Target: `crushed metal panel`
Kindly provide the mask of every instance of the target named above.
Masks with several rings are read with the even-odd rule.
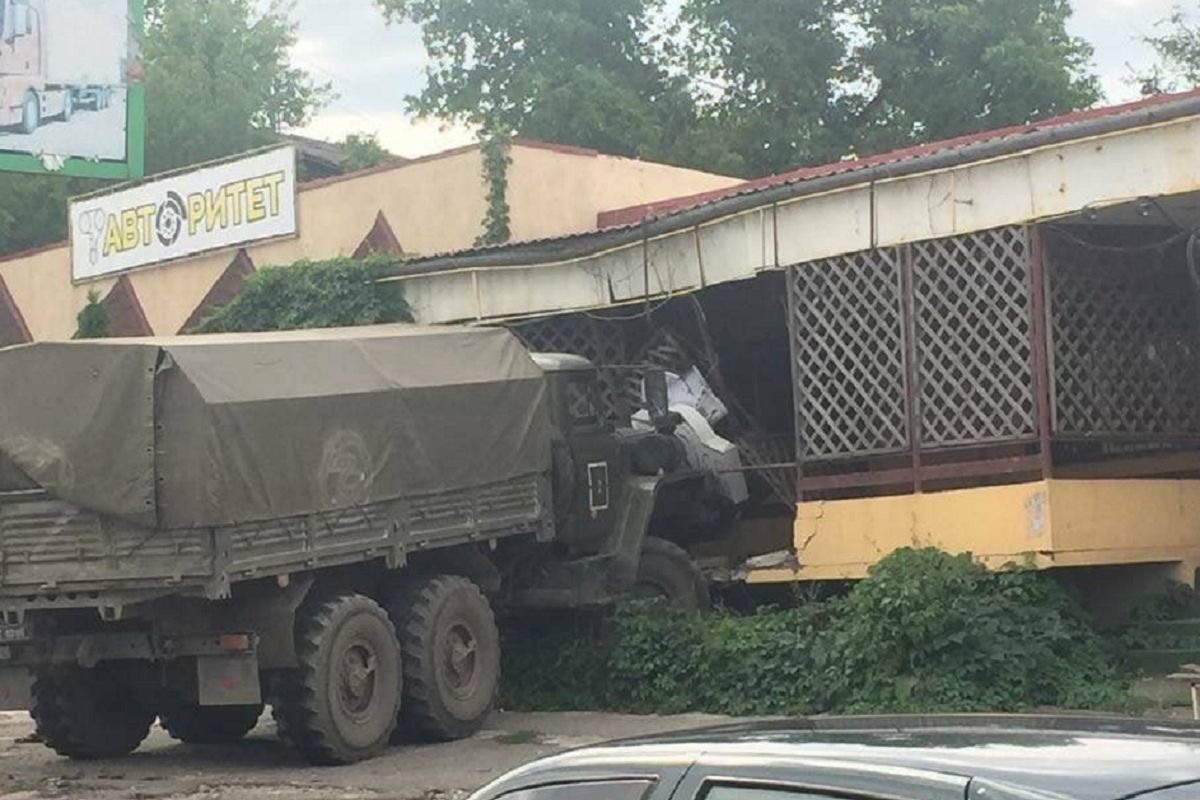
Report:
[[[901,209],[901,213],[890,213],[879,217],[876,222],[876,239],[896,244],[951,235],[957,228],[957,214],[959,206],[955,176],[950,172],[939,172],[897,181],[881,182],[875,188],[877,208]]]
[[[586,260],[552,265],[542,265],[529,269],[483,269],[471,273],[478,284],[473,290],[477,294],[480,319],[498,319],[525,316],[535,313],[551,313],[562,310],[602,307],[613,302],[613,292],[610,287],[608,273],[603,265]],[[638,276],[642,271],[639,246],[636,269]],[[627,274],[634,267],[627,267],[622,274]]]
[[[696,231],[703,285],[743,279],[761,270],[775,267],[774,238],[774,213],[771,208],[753,210],[719,222],[701,226]]]
[[[865,250],[881,243],[872,234],[872,220],[878,218],[878,210],[873,218],[872,212],[873,194],[869,185],[806,198],[778,206],[776,213],[779,263],[786,265],[802,263],[822,258]]]
[[[463,271],[459,272],[407,277],[402,280],[404,296],[415,321],[424,324],[440,324],[476,320],[481,316],[479,285],[476,273]]]

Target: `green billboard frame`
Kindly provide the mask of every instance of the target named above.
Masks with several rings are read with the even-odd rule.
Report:
[[[138,179],[144,176],[145,132],[145,92],[143,82],[126,86],[126,152],[124,161],[90,159],[74,157],[66,159],[61,169],[49,170],[36,155],[22,153],[0,152],[0,173],[9,172],[70,177],[122,180]],[[129,15],[131,22],[131,34],[137,38],[136,51],[141,58],[145,33],[145,0],[129,0]]]

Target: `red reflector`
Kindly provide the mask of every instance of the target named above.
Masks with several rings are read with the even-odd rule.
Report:
[[[218,640],[218,646],[220,650],[235,651],[249,650],[250,646],[249,636],[245,634],[222,634]]]

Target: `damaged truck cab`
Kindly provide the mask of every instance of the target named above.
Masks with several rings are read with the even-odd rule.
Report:
[[[400,726],[407,738],[454,739],[476,731],[494,704],[501,646],[492,611],[597,606],[634,593],[698,609],[709,601],[704,579],[677,543],[688,540],[688,507],[706,508],[710,477],[686,471],[673,438],[661,374],[641,377],[648,408],[640,431],[600,413],[597,369],[575,356],[532,356],[505,330],[381,325],[375,328],[175,339],[31,344],[0,351],[0,381],[7,388],[0,412],[0,709],[31,709],[41,740],[61,754],[84,759],[123,755],[139,746],[156,717],[172,736],[187,742],[235,742],[252,729],[269,704],[281,735],[313,763],[347,763],[376,755]]]

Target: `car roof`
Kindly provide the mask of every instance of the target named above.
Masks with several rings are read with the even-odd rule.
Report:
[[[720,773],[727,777],[762,778],[754,767],[767,764],[774,779],[794,769],[793,779],[803,778],[804,770],[823,764],[853,765],[990,781],[1037,795],[1100,800],[1115,800],[1200,779],[1200,726],[1185,723],[1141,721],[1127,718],[1047,716],[956,715],[948,716],[795,719],[728,725],[613,742],[568,752],[524,767],[479,795],[489,798],[539,781],[540,773],[569,774],[573,768],[586,769],[589,775],[642,773],[655,765],[703,764],[737,766],[736,776],[727,767]]]

